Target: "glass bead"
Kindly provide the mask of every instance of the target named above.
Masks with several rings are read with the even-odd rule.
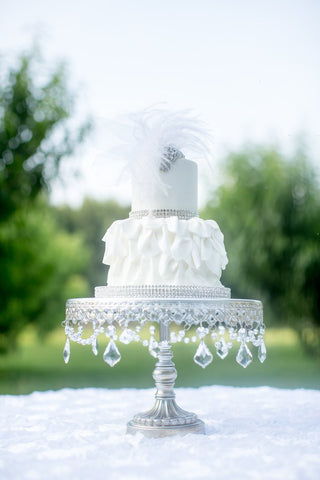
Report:
[[[219,335],[223,335],[225,332],[225,327],[221,325],[218,327],[218,329]]]
[[[98,354],[98,343],[97,338],[95,338],[92,343],[92,350],[94,355],[97,356]]]
[[[106,329],[106,336],[108,337],[112,337],[114,336],[116,332],[116,328],[112,325],[109,325]]]
[[[150,326],[149,331],[151,335],[154,335],[156,330],[155,326],[151,325],[153,326]]]
[[[135,332],[132,330],[128,328],[125,328],[121,334],[119,338],[120,342],[125,343],[123,344],[128,344],[135,339]]]
[[[206,328],[202,326],[201,326],[196,329],[197,336],[201,339],[203,339],[208,333],[208,328]]]
[[[177,341],[177,337],[175,333],[176,332],[171,332],[170,335],[170,342],[172,343],[176,343]]]
[[[225,341],[224,338],[222,338],[217,342],[215,343],[216,351],[218,356],[222,359],[224,359],[228,354],[228,349]]]
[[[158,356],[159,350],[159,346],[157,341],[152,337],[149,342],[149,352],[153,357],[157,358]]]

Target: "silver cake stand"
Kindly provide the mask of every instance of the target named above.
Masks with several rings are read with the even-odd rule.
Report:
[[[64,358],[67,364],[70,356],[70,340],[85,345],[91,345],[94,355],[98,354],[97,339],[99,335],[106,335],[109,341],[103,355],[104,361],[112,367],[121,360],[121,354],[117,345],[140,341],[157,360],[153,374],[156,386],[155,403],[150,410],[135,415],[127,426],[127,433],[140,432],[147,436],[157,437],[180,434],[205,432],[205,425],[195,414],[184,410],[176,404],[174,386],[177,374],[172,358],[171,345],[176,342],[193,343],[195,348],[194,361],[203,368],[210,364],[216,353],[221,359],[227,356],[234,342],[239,342],[239,347],[236,360],[241,366],[247,367],[253,359],[248,343],[258,348],[258,358],[262,362],[267,358],[263,337],[264,331],[262,305],[260,301],[252,300],[230,299],[230,289],[220,288],[144,286],[140,287],[96,287],[95,298],[72,299],[67,301],[65,327],[67,337],[64,353]],[[209,337],[215,341],[213,354],[207,345]],[[145,338],[146,327],[149,327],[149,339]],[[158,329],[159,339],[154,338]],[[178,326],[169,332],[172,325]]]

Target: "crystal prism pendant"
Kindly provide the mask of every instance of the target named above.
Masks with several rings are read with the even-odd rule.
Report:
[[[242,367],[246,368],[252,361],[252,355],[250,351],[245,342],[242,342],[237,355],[236,360]]]
[[[228,354],[228,348],[224,338],[222,338],[215,344],[217,355],[222,359],[224,359]]]
[[[98,354],[98,343],[97,338],[95,338],[92,343],[92,350],[94,355],[97,356]]]
[[[212,354],[204,342],[204,340],[202,339],[193,358],[195,362],[203,368],[207,366],[211,363],[213,359],[213,355]]]
[[[109,365],[112,367],[120,361],[121,357],[121,355],[116,345],[113,340],[114,339],[111,339],[105,350],[103,357],[104,361]]]
[[[263,340],[262,339],[260,345],[259,343],[258,353],[258,357],[261,363],[263,363],[265,361],[266,357],[266,348],[265,344]]]
[[[135,335],[136,335],[134,331],[128,328],[125,328],[121,334],[119,338],[120,342],[124,343],[125,344],[129,344],[133,339],[134,341]]]
[[[64,362],[67,364],[69,362],[70,356],[70,342],[69,338],[67,338],[64,349],[63,354]]]

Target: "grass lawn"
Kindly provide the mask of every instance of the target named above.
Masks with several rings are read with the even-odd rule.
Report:
[[[63,329],[59,329],[51,334],[43,341],[38,340],[32,331],[28,331],[22,336],[18,350],[0,358],[0,394],[26,394],[36,390],[60,389],[66,387],[76,388],[89,387],[117,388],[126,387],[153,387],[152,371],[156,361],[141,344],[134,343],[129,345],[117,344],[123,358],[115,367],[111,368],[103,362],[102,355],[105,345],[99,344],[99,357],[94,357],[90,346],[80,346],[71,342],[71,356],[68,366],[63,363],[62,353],[65,341]],[[266,334],[267,360],[261,365],[257,358],[257,348],[249,346],[254,356],[254,360],[245,370],[235,362],[237,347],[233,348],[226,359],[222,360],[215,354],[213,363],[204,370],[193,362],[193,356],[198,344],[173,344],[174,361],[178,370],[177,387],[191,387],[215,384],[241,386],[253,386],[266,385],[284,388],[320,388],[320,360],[308,357],[302,351],[295,332],[289,329],[269,329]]]

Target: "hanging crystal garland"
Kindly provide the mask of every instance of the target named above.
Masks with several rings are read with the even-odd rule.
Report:
[[[70,340],[83,345],[90,345],[94,355],[98,355],[98,336],[104,333],[108,340],[103,356],[104,361],[113,368],[121,359],[121,354],[119,350],[119,344],[127,345],[133,342],[140,342],[143,346],[148,348],[149,352],[153,357],[157,358],[159,350],[159,343],[156,338],[157,326],[159,322],[169,325],[178,325],[178,331],[172,330],[170,334],[170,344],[182,342],[186,344],[199,342],[193,357],[195,363],[204,368],[213,361],[215,354],[222,359],[226,358],[235,342],[240,343],[236,357],[237,363],[245,368],[252,362],[253,357],[248,344],[258,347],[258,358],[261,363],[266,359],[266,349],[263,337],[265,330],[262,318],[262,309],[260,302],[252,301],[236,301],[228,300],[227,310],[221,301],[210,301],[205,305],[199,302],[155,302],[149,303],[137,301],[128,305],[124,301],[113,304],[108,303],[108,309],[103,301],[100,308],[96,303],[94,309],[89,309],[90,305],[83,305],[82,310],[73,308],[71,300],[67,310],[65,329],[67,338],[63,356],[66,364],[70,357]],[[87,337],[83,336],[89,329],[92,333]],[[146,328],[147,324],[149,335],[146,339]]]

